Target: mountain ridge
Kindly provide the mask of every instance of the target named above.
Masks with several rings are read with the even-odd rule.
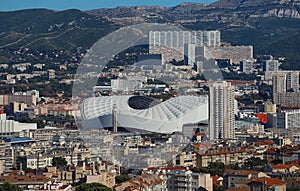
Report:
[[[212,4],[182,3],[176,6],[171,7],[149,6],[120,7],[114,8],[103,8],[94,10],[84,11],[74,9],[61,11],[57,11],[45,9],[35,9],[5,12],[0,12],[0,22],[4,24],[0,29],[0,58],[2,58],[2,62],[18,62],[33,61],[27,57],[20,59],[14,52],[20,49],[28,49],[36,51],[59,51],[76,52],[77,47],[87,49],[103,36],[123,26],[142,23],[174,23],[179,24],[186,28],[194,30],[221,30],[222,40],[235,45],[254,45],[255,54],[273,54],[276,56],[288,56],[288,60],[292,60],[300,66],[300,43],[297,35],[300,35],[300,0],[220,0]],[[278,46],[285,47],[283,52],[281,48],[273,48]],[[284,42],[288,43],[284,45],[280,45]]]

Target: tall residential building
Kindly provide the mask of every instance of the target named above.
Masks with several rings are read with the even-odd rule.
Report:
[[[230,139],[234,138],[235,132],[234,121],[235,123],[234,108],[234,88],[229,82],[221,81],[216,82],[209,84],[209,136],[210,140],[223,139]]]
[[[204,59],[202,54],[203,52],[203,46],[197,46],[194,44],[185,44],[184,47],[184,62],[185,64],[196,68],[196,71],[200,73],[203,72],[203,67]]]
[[[286,86],[287,91],[295,92],[299,92],[299,72],[289,72],[291,73],[287,73],[286,77],[287,83],[286,81],[287,88]]]
[[[288,111],[280,112],[276,114],[276,126],[277,128],[288,129],[295,129],[299,130],[300,128],[300,110],[290,110]]]
[[[193,44],[186,44],[184,47],[184,58],[185,64],[192,65],[197,64],[197,68],[199,64],[203,66],[198,68],[201,68],[209,68],[208,64],[209,60],[213,59],[224,60],[230,60],[230,62],[238,64],[239,63],[241,64],[241,68],[243,72],[248,73],[252,72],[253,66],[253,47],[251,46],[215,46],[211,47],[207,46],[200,46]]]
[[[279,73],[273,76],[273,100],[276,105],[278,102],[278,96],[277,98],[278,93],[285,93],[286,91],[286,74],[283,74]]]
[[[50,80],[55,78],[55,70],[51,69],[48,69],[48,79]]]
[[[149,31],[149,53],[154,54],[162,54],[165,61],[171,61],[174,59],[180,61],[184,59],[184,44],[193,44],[197,46],[220,47],[221,43],[220,31],[190,31],[178,30],[176,31]]]
[[[196,48],[195,50],[196,45],[194,44],[185,44],[184,47],[184,63],[187,65],[192,66],[195,64]]]
[[[244,61],[240,61],[240,71],[243,73],[248,73],[246,74],[252,73],[253,67],[253,62],[248,60],[242,60]]]
[[[203,51],[200,53],[203,58],[206,59],[215,59],[226,60],[230,60],[230,62],[237,64],[239,64],[241,60],[249,60],[249,61],[253,60],[253,46],[215,46],[213,47],[205,46],[201,49],[199,50]]]
[[[263,65],[263,70],[266,71],[270,71],[277,72],[279,70],[279,66],[282,64],[277,60],[266,60]]]
[[[183,47],[185,43],[186,44],[193,44],[201,46],[220,46],[221,44],[220,40],[221,36],[220,31],[217,30],[213,31],[186,31],[182,30],[180,31],[150,31],[149,34],[149,48],[151,51],[151,48],[156,46],[171,47]]]
[[[118,132],[118,126],[117,111],[117,107],[115,103],[113,106],[112,114],[113,122],[112,120],[113,128],[113,132],[116,133]]]
[[[285,106],[300,106],[300,102],[299,81],[299,72],[295,71],[281,71],[283,72],[278,72],[274,73],[272,78],[273,80],[273,100],[275,104]]]

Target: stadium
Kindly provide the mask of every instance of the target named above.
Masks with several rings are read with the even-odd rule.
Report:
[[[83,128],[112,128],[115,119],[118,127],[138,131],[145,131],[163,133],[182,132],[182,125],[195,123],[208,120],[208,98],[199,96],[181,96],[175,97],[163,102],[160,102],[148,97],[131,95],[124,96],[108,96],[92,97],[84,100],[81,113],[82,113],[82,120],[86,122]]]

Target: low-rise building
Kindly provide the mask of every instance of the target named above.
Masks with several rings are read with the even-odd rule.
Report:
[[[261,177],[259,178],[254,178],[247,180],[246,180],[239,182],[237,187],[241,187],[245,185],[247,185],[249,191],[256,190],[260,190],[264,191],[268,190],[285,191],[286,191],[286,182],[280,179],[276,178]]]
[[[121,191],[125,190],[132,191],[136,190],[155,191],[167,190],[166,181],[166,177],[162,174],[143,174],[145,175],[138,176],[135,178],[130,180],[116,185],[114,188],[115,191]]]
[[[224,173],[223,180],[223,184],[226,189],[229,188],[234,187],[241,181],[248,180],[254,178],[267,177],[267,175],[265,173],[257,171],[243,170],[226,170]]]
[[[193,172],[189,170],[177,171],[171,170],[173,171],[170,170],[166,171],[167,179],[167,188],[168,190],[179,191],[188,190],[195,191],[203,189],[204,190],[208,191],[212,191],[213,189],[213,184],[212,179],[209,174],[201,173],[193,173]]]
[[[299,166],[296,164],[279,164],[271,166],[272,170],[272,172],[279,172],[288,173],[292,173],[298,170],[299,170]]]
[[[24,172],[19,172],[21,173],[6,175],[8,176],[0,176],[0,184],[2,184],[6,182],[11,182],[9,183],[15,184],[27,190],[38,190],[46,184],[50,182],[54,181],[54,179],[41,175],[35,175],[31,174],[29,175],[25,175]]]
[[[43,187],[41,187],[38,191],[48,190],[57,191],[73,191],[73,189],[71,185],[65,185],[61,182],[55,182],[57,181],[51,182],[52,181],[45,183]]]
[[[37,124],[35,123],[21,123],[17,121],[11,120],[7,120],[6,118],[6,114],[2,111],[0,111],[0,136],[1,138],[16,137],[20,137],[29,136],[29,131],[32,130],[36,130],[37,128]]]

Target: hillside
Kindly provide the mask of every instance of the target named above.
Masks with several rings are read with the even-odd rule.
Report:
[[[44,9],[33,9],[29,10],[25,10],[9,12],[0,12],[0,21],[3,23],[0,29],[0,47],[3,48],[9,47],[14,49],[15,48],[26,47],[34,49],[40,49],[44,47],[59,49],[82,47],[87,48],[94,43],[94,39],[89,37],[92,37],[98,38],[114,30],[114,24],[106,19],[78,10],[55,11]]]
[[[286,56],[290,62],[296,63],[296,67],[300,68],[300,41],[299,37],[300,31],[300,0],[220,0],[215,3],[209,4],[183,3],[174,7],[156,7],[152,6],[124,7],[119,7],[111,9],[99,9],[87,11],[73,10],[57,11],[42,9],[36,9],[8,12],[0,12],[0,20],[3,24],[0,30],[0,63],[7,62],[41,61],[39,56],[34,59],[27,56],[23,57],[13,51],[27,49],[40,52],[61,51],[71,54],[77,51],[79,47],[85,50],[103,36],[120,27],[143,22],[174,23],[180,24],[188,29],[201,30],[219,29],[222,33],[222,39],[233,44],[247,45],[251,44],[254,45],[255,54],[272,54],[276,56]],[[42,61],[48,61],[44,57]]]

